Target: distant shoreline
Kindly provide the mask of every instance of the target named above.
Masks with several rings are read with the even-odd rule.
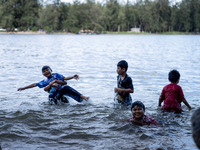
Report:
[[[156,33],[140,32],[136,33],[138,32],[102,32],[104,33],[99,33],[104,35],[106,34],[111,35],[109,34],[114,35],[200,35],[200,33],[196,33],[184,32],[168,32]],[[29,35],[76,35],[76,33],[64,32],[54,32],[50,33],[38,31],[37,32],[29,31],[20,31],[18,32],[0,32],[0,34],[14,34]],[[86,35],[88,34],[84,34],[82,35]],[[90,35],[89,33],[88,35]]]
[[[0,32],[0,34],[16,34],[29,35],[42,35],[55,34],[69,34],[67,35],[72,34],[73,34],[75,33],[63,32],[54,32],[50,33],[44,32],[39,32],[25,31],[22,31],[18,32]]]
[[[161,32],[157,33],[143,32],[106,32],[106,34],[121,35],[125,34],[126,35],[200,35],[200,33],[196,33],[186,32]]]

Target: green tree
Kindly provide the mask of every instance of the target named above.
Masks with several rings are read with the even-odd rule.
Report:
[[[28,30],[33,28],[33,27],[37,26],[37,21],[39,16],[38,11],[39,13],[39,8],[41,7],[39,2],[37,1],[39,0],[20,0],[18,4],[19,4],[18,8],[17,6],[15,11],[17,12],[15,18],[15,26],[22,27],[23,27],[27,30],[28,28]]]
[[[190,20],[191,18],[190,22],[191,21],[190,23],[191,27],[191,31],[194,32],[199,32],[200,30],[200,0],[191,0],[190,3]]]
[[[0,2],[0,25],[4,28],[5,28],[9,31],[13,31],[15,27],[14,26],[14,20],[15,22],[14,18],[15,12],[13,8],[14,4],[15,6],[15,1],[10,0],[6,1],[2,0]]]
[[[155,8],[156,6],[157,13],[159,14],[158,18],[159,16],[159,32],[164,32],[169,30],[170,25],[171,13],[171,9],[169,5],[169,3],[170,5],[169,0],[157,0],[156,3]]]
[[[120,8],[118,1],[116,0],[109,0],[106,4],[106,10],[107,26],[107,30],[110,31],[117,31],[118,29],[119,22],[118,18],[119,12],[119,6]]]
[[[138,22],[140,23],[137,23],[141,26],[141,30],[147,32],[152,32],[152,28],[154,25],[156,21],[157,16],[154,16],[153,11],[154,6],[152,2],[148,0],[144,0],[146,1],[139,1],[137,4],[137,8],[135,8],[139,10],[137,10],[138,14]],[[158,14],[156,13],[155,13],[156,15]],[[153,18],[154,17],[156,18]]]
[[[125,26],[126,30],[126,31],[130,31],[130,28],[138,26],[137,25],[136,21],[136,17],[137,13],[136,12],[137,8],[136,10],[132,4],[131,4],[129,0],[128,0],[124,8],[124,13],[126,28]]]
[[[128,0],[125,4],[117,2],[119,0],[107,0],[106,3],[96,3],[95,0],[88,0],[84,3],[82,3],[78,0],[75,0],[72,4],[66,3],[61,2],[61,0],[50,0],[43,2],[43,0],[0,0],[0,26],[7,29],[9,31],[14,31],[15,28],[26,31],[30,29],[34,30],[34,31],[40,28],[45,29],[49,32],[54,31],[66,31],[78,33],[77,32],[82,29],[88,29],[93,30],[97,32],[106,30],[107,31],[128,31],[133,27],[138,27],[140,26],[143,31],[150,32],[164,32],[174,30],[172,31],[195,32],[200,32],[200,0],[182,0],[181,2],[173,4],[168,0],[137,0],[136,3],[132,3]]]
[[[67,29],[72,32],[78,32],[79,29],[77,28],[81,28],[79,21],[80,12],[79,14],[76,10],[76,9],[79,10],[80,6],[80,2],[77,0],[76,0],[72,6],[70,8],[68,17],[66,21],[65,22]]]
[[[103,16],[102,10],[102,6],[98,3],[94,3],[96,2],[92,0],[87,0],[86,4],[85,5],[84,11],[85,11],[86,18],[84,26],[84,28],[96,31],[100,31],[100,33],[103,29],[104,31],[103,23],[102,25],[103,20],[102,16]]]
[[[59,30],[59,26],[61,26],[59,21],[60,14],[59,9],[59,1],[55,1],[55,3],[46,5],[40,10],[40,17],[38,21],[38,22],[40,26],[40,27],[44,29],[44,27],[49,27],[51,31],[55,31]]]
[[[0,16],[1,20],[0,18],[1,25],[9,30],[14,30],[14,28],[22,28],[26,30],[34,26],[36,26],[38,17],[38,10],[40,6],[38,0],[6,0],[8,1],[1,0],[1,4],[0,9],[1,11]]]
[[[68,31],[67,29],[65,20],[67,20],[69,14],[70,6],[72,5],[69,4],[61,3],[59,7],[59,15],[60,13],[59,18],[59,23],[60,21],[59,25],[59,29],[61,30]]]
[[[191,31],[191,26],[190,22],[191,22],[190,14],[190,10],[189,8],[190,4],[188,0],[183,0],[181,4],[180,5],[180,11],[179,9],[178,15],[180,18],[179,26],[178,31],[187,32]]]

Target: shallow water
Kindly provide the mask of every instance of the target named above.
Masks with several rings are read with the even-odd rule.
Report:
[[[84,35],[0,35],[0,111],[0,143],[3,149],[112,149],[155,149],[159,148],[168,149],[178,149],[193,150],[197,149],[192,139],[190,118],[195,109],[199,107],[199,101],[200,82],[199,78],[200,72],[199,68],[200,64],[200,36],[184,35]],[[44,78],[41,73],[41,67],[44,65],[50,65],[53,71],[68,76],[79,74],[80,78],[78,81],[74,80],[68,81],[68,84],[85,95],[91,96],[89,102],[80,103],[70,100],[70,104],[49,105],[47,98],[48,94],[38,87],[19,92],[16,89],[39,81]],[[160,124],[158,127],[138,126],[128,123],[127,119],[131,117],[130,108],[118,105],[113,101],[114,95],[114,87],[116,87],[116,65],[118,61],[123,59],[127,60],[129,64],[128,74],[132,77],[135,91],[132,95],[133,100],[141,100],[146,106],[146,114],[156,119]],[[157,107],[158,99],[162,89],[168,83],[167,74],[172,69],[178,69],[181,74],[180,85],[182,86],[186,99],[194,109],[189,112],[183,104],[183,114],[164,113]]]

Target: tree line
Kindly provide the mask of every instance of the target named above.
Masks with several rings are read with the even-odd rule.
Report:
[[[30,30],[34,31],[43,30],[49,32],[57,32],[62,31],[76,33],[80,30],[92,30],[100,33],[104,31],[116,32],[117,31],[130,31],[131,28],[136,27],[140,27],[141,31],[154,33],[159,32],[168,32],[172,31],[187,32],[200,32],[200,0],[182,0],[181,2],[175,3],[169,0],[138,0],[134,3],[128,0],[126,3],[121,3],[117,0],[108,0],[103,3],[95,2],[95,0],[88,0],[84,3],[82,3],[78,0],[76,0],[72,3],[64,3],[59,0],[51,0],[51,2],[47,3],[41,0],[0,0],[0,27],[4,28],[8,31],[13,31],[17,28],[20,31],[26,31]]]

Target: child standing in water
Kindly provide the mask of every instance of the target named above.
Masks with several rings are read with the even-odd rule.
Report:
[[[128,63],[124,60],[120,60],[122,61],[118,62],[117,67],[117,74],[118,72],[117,81],[117,85],[118,87],[114,89],[115,93],[117,93],[117,99],[118,103],[124,104],[126,105],[130,105],[132,103],[132,99],[130,93],[133,93],[134,91],[134,90],[131,77],[129,77],[127,73],[126,74],[128,67]]]
[[[135,124],[142,125],[151,125],[149,124],[157,125],[157,121],[150,117],[144,114],[145,112],[145,108],[144,104],[140,101],[136,101],[132,104],[131,109],[132,115],[133,117],[129,119],[129,121]]]
[[[164,100],[164,106],[163,104],[162,110],[168,111],[169,112],[173,112],[180,113],[182,112],[181,103],[182,101],[191,111],[191,107],[186,100],[183,93],[182,88],[178,85],[180,77],[180,73],[176,70],[169,71],[168,78],[171,83],[165,86],[163,89],[159,99],[159,103],[158,106],[161,106],[161,104]]]
[[[37,83],[34,83],[32,84],[18,89],[18,91],[24,90],[30,88],[36,87],[37,86],[40,88],[44,88],[45,91],[49,92],[49,100],[53,101],[56,105],[57,104],[57,100],[61,99],[62,101],[64,95],[71,97],[77,101],[80,102],[83,100],[88,100],[89,98],[79,93],[79,92],[67,85],[66,85],[67,83],[63,80],[78,79],[78,75],[75,75],[71,77],[64,77],[63,75],[56,73],[52,73],[52,69],[48,66],[44,66],[42,67],[42,71],[43,75],[48,79],[44,80],[43,80]]]

